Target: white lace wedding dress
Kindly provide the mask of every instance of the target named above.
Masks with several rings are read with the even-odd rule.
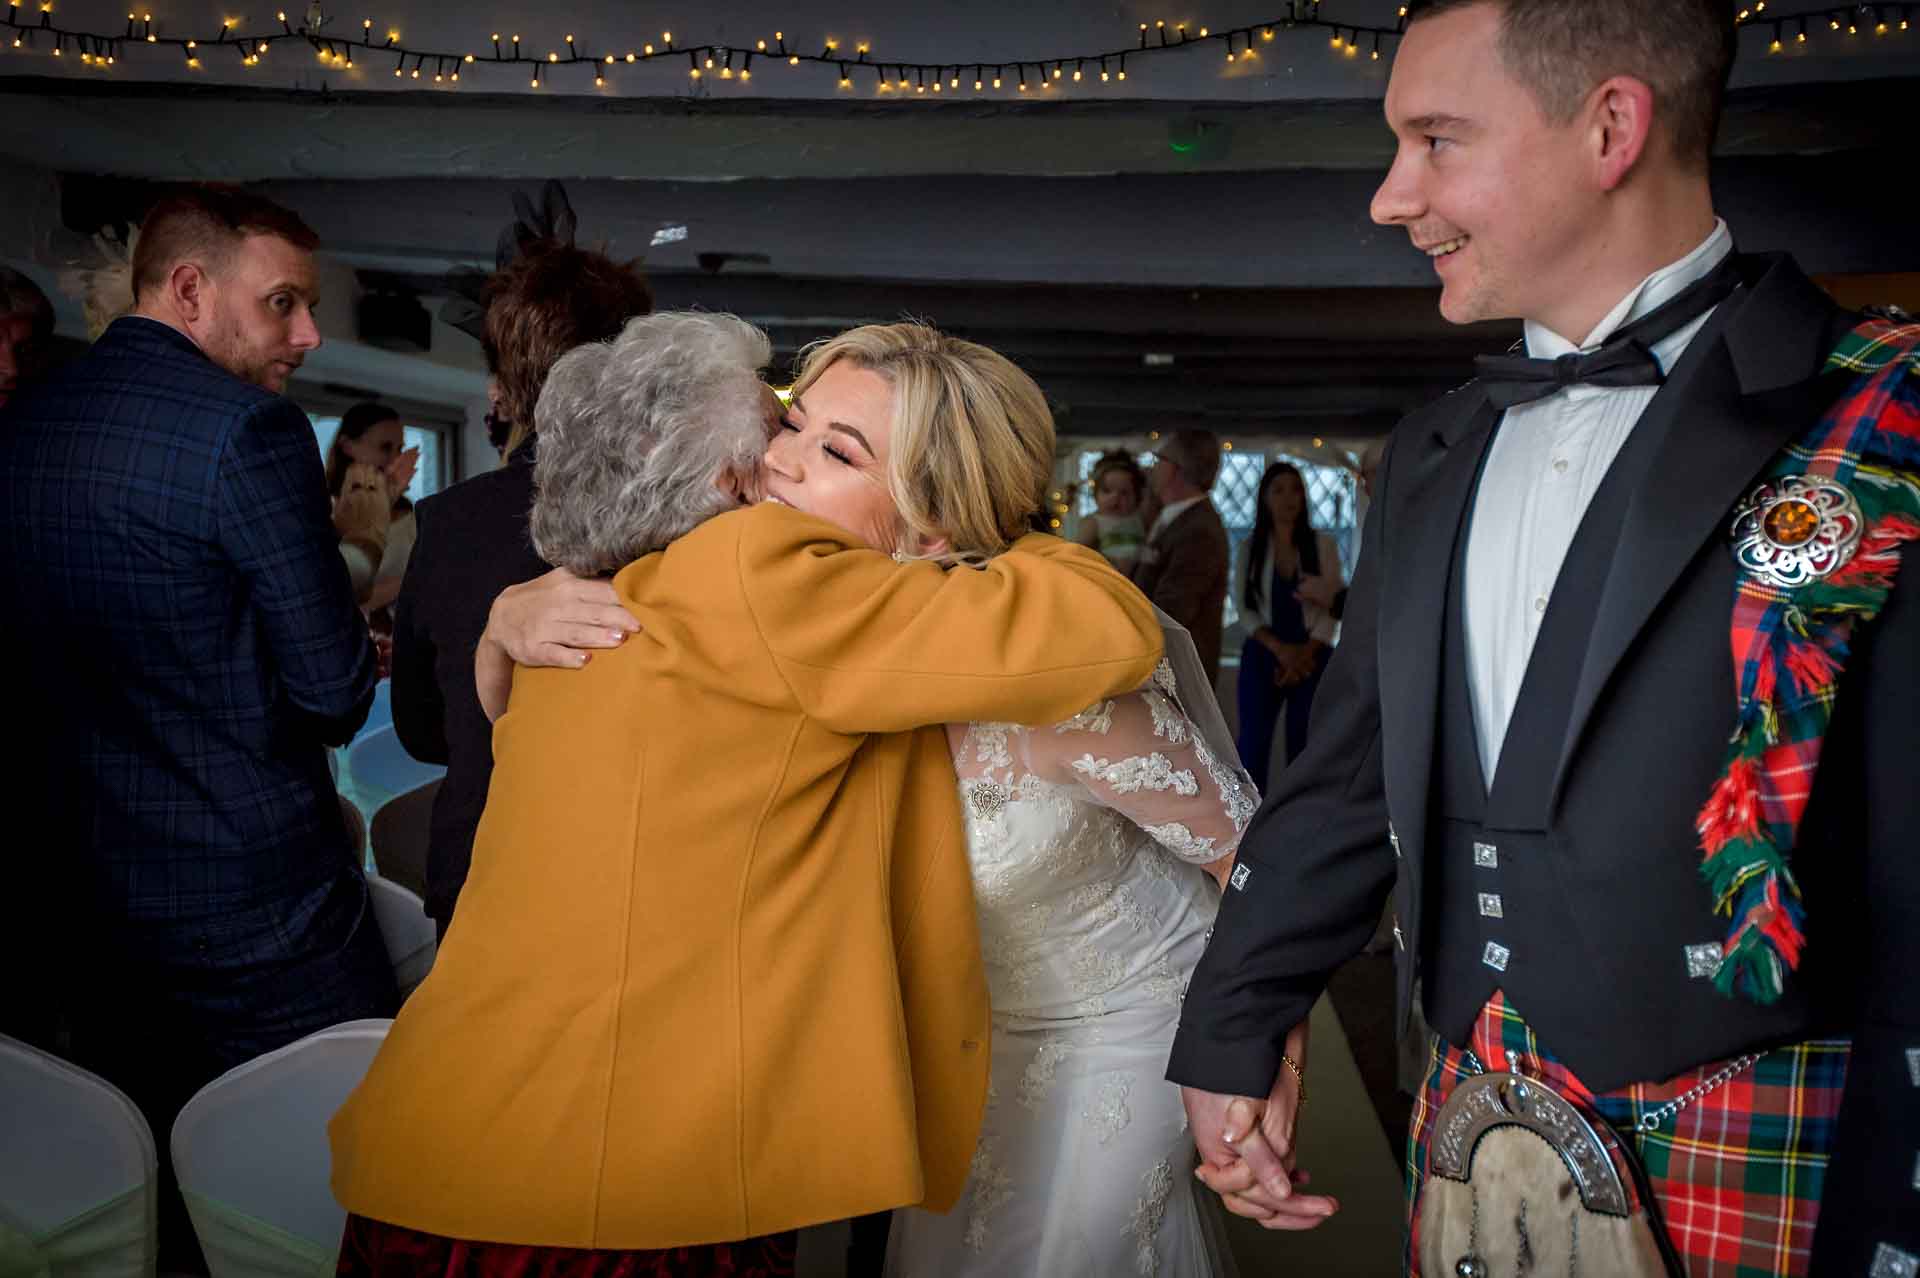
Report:
[[[1195,1151],[1176,1087],[1163,1078],[1182,995],[1215,918],[1220,888],[1200,867],[1234,850],[1258,799],[1227,745],[1210,749],[1174,697],[1175,682],[1164,661],[1151,686],[1046,728],[983,723],[949,728],[961,788],[993,1014],[991,1085],[969,1183],[950,1214],[902,1210],[894,1214],[885,1269],[890,1278],[985,1277],[1106,1278],[1130,1274],[1217,1278],[1234,1272],[1220,1239],[1217,1202],[1202,1206]]]

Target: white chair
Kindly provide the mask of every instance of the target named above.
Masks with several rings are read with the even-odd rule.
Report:
[[[201,1089],[177,1116],[171,1135],[172,1163],[213,1278],[329,1278],[334,1273],[346,1215],[330,1190],[331,1159],[326,1125],[364,1075],[392,1023],[384,1018],[335,1025],[235,1068]]]
[[[397,985],[403,1000],[425,978],[437,955],[437,938],[435,924],[425,913],[423,900],[407,888],[377,875],[368,874],[367,884],[376,920],[393,965]]]
[[[393,728],[389,726],[360,737],[348,747],[346,765],[354,784],[373,808],[386,799],[418,788],[443,776],[446,771],[445,766],[420,763],[405,752]]]
[[[0,1274],[58,1278],[148,1278],[156,1272],[156,1150],[149,1124],[126,1095],[99,1077],[14,1039],[0,1035]]]

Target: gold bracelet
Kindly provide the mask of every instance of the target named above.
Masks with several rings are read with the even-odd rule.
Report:
[[[1295,1075],[1298,1086],[1298,1099],[1296,1109],[1296,1114],[1304,1112],[1307,1096],[1307,1091],[1304,1079],[1304,1074],[1300,1066],[1287,1055],[1283,1053],[1280,1059],[1283,1064]]]

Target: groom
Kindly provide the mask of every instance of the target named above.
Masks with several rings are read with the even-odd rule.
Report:
[[[1482,376],[1399,425],[1382,466],[1339,646],[1318,699],[1310,742],[1249,830],[1209,948],[1189,987],[1168,1076],[1182,1085],[1208,1181],[1236,1211],[1276,1228],[1312,1228],[1335,1206],[1290,1184],[1299,1084],[1282,1047],[1339,964],[1363,948],[1391,891],[1402,1024],[1417,975],[1437,1040],[1409,1146],[1410,1207],[1431,1182],[1434,1114],[1460,1084],[1487,1071],[1514,1072],[1580,1102],[1646,1166],[1655,1216],[1692,1274],[1913,1275],[1920,1266],[1920,924],[1920,784],[1920,568],[1910,564],[1832,657],[1835,690],[1745,725],[1756,748],[1791,739],[1801,764],[1761,775],[1762,797],[1695,828],[1710,795],[1730,796],[1738,672],[1782,698],[1832,670],[1769,666],[1771,648],[1735,667],[1736,607],[1813,598],[1761,587],[1728,544],[1735,508],[1819,423],[1852,378],[1821,371],[1852,323],[1784,256],[1742,257],[1711,206],[1707,162],[1737,37],[1725,0],[1414,0],[1386,100],[1399,151],[1371,211],[1434,261],[1447,320],[1524,319],[1527,357],[1483,361]],[[1771,830],[1786,863],[1708,885],[1701,862],[1740,820],[1752,840]],[[1448,1253],[1427,1278],[1486,1270]]]

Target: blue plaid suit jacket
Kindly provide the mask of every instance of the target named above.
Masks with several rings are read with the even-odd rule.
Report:
[[[315,436],[305,415],[288,400],[228,375],[168,326],[137,317],[117,320],[85,356],[15,400],[0,418],[0,521],[7,542],[0,582],[9,667],[23,684],[39,768],[47,843],[31,854],[66,858],[77,889],[110,921],[166,926],[265,916],[341,877],[346,837],[323,747],[347,742],[367,716],[376,677],[375,655],[337,548]]]

